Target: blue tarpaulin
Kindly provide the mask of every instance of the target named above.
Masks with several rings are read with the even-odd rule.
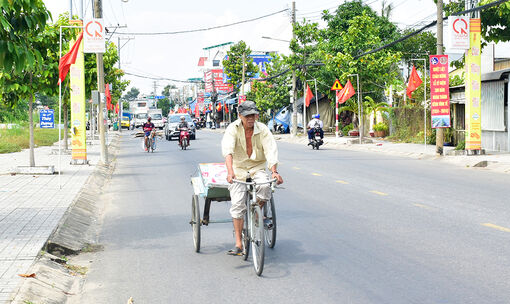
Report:
[[[287,108],[289,107],[284,107],[275,115],[274,120],[272,118],[268,123],[268,127],[272,130],[274,130],[274,123],[279,124],[280,124],[284,127],[285,133],[288,133],[290,129],[291,119],[291,111]]]

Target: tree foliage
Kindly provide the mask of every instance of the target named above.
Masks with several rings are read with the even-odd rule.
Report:
[[[265,81],[261,81],[253,80],[251,91],[248,95],[247,98],[256,102],[257,106],[262,110],[277,110],[289,104],[289,96],[290,74],[284,74],[284,75]],[[267,76],[271,77],[288,68],[287,60],[284,56],[273,54],[270,63],[266,66]]]
[[[33,40],[40,40],[39,36],[45,29],[46,24],[51,15],[45,6],[42,0],[0,0],[0,50],[0,72],[10,73],[13,71],[20,73],[27,69],[36,69],[40,62],[43,61],[44,52],[37,48],[33,47]]]
[[[243,54],[245,59],[245,81],[258,72],[258,67],[253,63],[253,59],[249,55],[251,54],[251,50],[244,41],[239,41],[239,42],[231,46],[227,54],[227,59],[223,60],[224,73],[230,78],[230,82],[233,86],[235,91],[238,91],[241,86],[242,82],[243,62]]]
[[[127,101],[135,100],[138,96],[140,93],[139,89],[138,89],[135,87],[131,87],[131,89],[125,93],[127,94],[124,95],[124,99],[129,100]],[[166,96],[168,95],[162,94]]]

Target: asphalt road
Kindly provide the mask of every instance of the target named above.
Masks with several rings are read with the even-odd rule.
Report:
[[[200,130],[188,151],[181,151],[175,142],[160,141],[157,151],[152,155],[141,151],[141,142],[124,133],[116,170],[103,198],[107,203],[100,241],[105,250],[87,256],[92,260],[82,296],[75,303],[125,303],[130,296],[138,303],[392,303],[510,303],[510,221],[509,176],[480,170],[466,169],[424,160],[417,160],[370,153],[335,150],[313,150],[309,147],[279,142],[281,164],[279,170],[285,180],[284,187],[275,193],[278,219],[278,233],[276,247],[266,252],[266,263],[262,277],[255,276],[251,263],[224,253],[233,246],[232,224],[212,224],[202,229],[202,248],[200,254],[194,253],[190,226],[191,194],[190,177],[195,174],[198,162],[221,162],[220,134]],[[212,203],[211,218],[228,218],[228,202]]]

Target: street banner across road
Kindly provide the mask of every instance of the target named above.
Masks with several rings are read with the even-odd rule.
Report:
[[[431,81],[430,85],[431,95],[431,116],[432,128],[446,128],[450,127],[450,110],[449,87],[448,59],[448,55],[430,55],[430,73]]]
[[[86,141],[86,137],[85,104],[86,106],[85,97],[85,70],[84,61],[83,44],[80,44],[80,46],[75,64],[71,65],[70,71],[71,103],[72,152],[72,160],[75,164],[79,160],[85,162],[87,158]]]
[[[103,19],[91,19],[85,21],[83,27],[84,53],[105,53],[105,29]]]
[[[54,110],[52,109],[43,109],[45,110],[40,110],[40,128],[55,128],[54,119]]]
[[[465,146],[466,150],[481,150],[481,137],[482,133],[481,126],[481,71],[481,24],[480,19],[470,19],[470,32],[471,44],[465,57],[465,65],[467,73],[466,78],[466,94],[465,100],[466,104],[465,113],[465,126],[466,131]]]

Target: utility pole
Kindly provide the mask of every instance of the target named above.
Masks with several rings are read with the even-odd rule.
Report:
[[[437,3],[437,55],[443,55],[443,0],[438,0]],[[436,128],[436,155],[441,156],[443,155],[444,132],[443,128]]]
[[[244,95],[244,91],[245,75],[246,70],[245,63],[245,54],[243,51],[242,60],[242,78],[241,91],[241,95],[245,96]]]
[[[100,141],[101,147],[100,151],[101,161],[104,165],[108,165],[108,152],[106,144],[105,135],[105,126],[103,114],[103,109],[104,105],[100,97],[98,105],[98,124],[100,136]],[[96,53],[97,71],[97,79],[98,91],[104,94],[105,90],[104,75],[104,70],[103,53]],[[102,0],[94,0],[94,12],[95,18],[102,18]]]
[[[294,68],[293,67],[292,74],[292,83],[291,100],[290,100],[292,104],[292,120],[291,135],[296,137],[297,133],[297,113],[298,109],[297,104],[296,78],[296,72]],[[294,40],[296,36],[294,31],[294,27],[296,20],[296,16],[295,3],[293,0],[292,5],[292,17],[291,21],[293,29],[293,38]]]

